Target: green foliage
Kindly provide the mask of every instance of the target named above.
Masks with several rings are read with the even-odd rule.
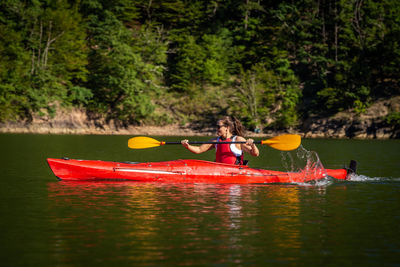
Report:
[[[112,13],[105,11],[102,15],[102,21],[97,17],[91,17],[90,28],[94,37],[93,41],[93,46],[98,46],[90,53],[90,60],[89,69],[91,74],[89,85],[93,92],[94,96],[93,106],[101,112],[108,113],[111,118],[116,118],[122,121],[129,122],[138,122],[142,120],[154,110],[154,106],[151,102],[151,96],[150,92],[155,90],[153,82],[153,74],[154,66],[143,62],[140,54],[136,53],[133,45],[134,41],[131,34]]]
[[[224,1],[176,0],[158,1],[136,0],[100,0],[60,1],[37,0],[33,1],[1,0],[0,8],[0,120],[22,119],[36,114],[53,115],[58,107],[77,106],[85,107],[126,123],[160,123],[174,120],[184,122],[198,120],[206,121],[223,114],[234,114],[243,119],[250,128],[262,127],[279,128],[294,127],[300,118],[309,114],[333,113],[350,108],[361,114],[375,98],[400,95],[400,8],[397,0],[277,1]]]
[[[359,100],[355,100],[357,101],[354,101],[354,111],[358,114],[365,113],[368,106],[368,104],[364,103]]]
[[[148,24],[149,25],[142,25],[142,27],[134,32],[134,36],[133,41],[134,41],[133,48],[135,52],[140,54],[142,58],[145,63],[152,64],[156,68],[158,72],[162,72],[166,67],[167,62],[168,42],[165,30],[160,26]]]
[[[0,122],[7,121],[13,121],[17,119],[20,119],[24,117],[24,106],[26,105],[27,99],[23,95],[19,94],[20,91],[11,84],[0,84]]]
[[[193,90],[197,90],[205,84],[209,83],[213,85],[222,85],[226,80],[230,72],[231,55],[233,54],[232,42],[229,31],[225,29],[214,35],[204,34],[201,39],[197,39],[193,36],[187,36],[186,41],[182,43],[178,54],[175,59],[176,63],[174,67],[174,72],[171,77],[172,79],[172,88],[180,92],[189,92]]]
[[[216,35],[205,34],[202,38],[202,45],[205,52],[205,58],[204,66],[202,71],[203,75],[203,79],[215,85],[219,85],[223,83],[228,77],[230,71],[231,57],[233,56],[232,45],[232,40],[230,36],[230,32],[226,29],[224,29]]]
[[[237,92],[236,96],[239,101],[232,101],[233,111],[245,119],[247,126],[253,129],[265,126],[276,128],[284,128],[296,125],[298,118],[297,110],[299,101],[300,93],[298,82],[292,71],[288,69],[289,65],[287,61],[282,59],[280,63],[277,63],[278,67],[275,71],[269,70],[262,64],[255,65],[251,70],[241,71],[240,80],[236,86]]]
[[[230,105],[233,113],[238,116],[239,115],[243,119],[246,126],[252,129],[258,128],[262,128],[262,125],[268,116],[270,109],[275,104],[275,97],[274,93],[270,91],[273,79],[273,74],[261,65],[256,65],[250,70],[245,70],[241,69],[239,80],[236,81],[235,86],[236,91],[235,96],[231,101]]]
[[[0,75],[1,83],[6,84],[13,83],[12,87],[8,86],[3,99],[11,99],[11,103],[17,103],[17,107],[13,109],[4,107],[8,118],[21,116],[22,109],[26,115],[30,116],[34,113],[45,114],[54,114],[56,103],[64,105],[85,103],[85,97],[90,97],[90,93],[80,85],[86,80],[87,74],[86,66],[87,62],[87,55],[85,39],[86,35],[84,26],[81,21],[81,17],[74,6],[70,6],[66,0],[56,2],[38,1],[27,2],[17,1],[8,1],[2,2],[1,25],[0,46],[3,47]],[[76,88],[81,88],[81,92],[86,91],[85,96],[76,94]]]
[[[319,102],[321,106],[324,106],[326,111],[333,111],[331,110],[337,111],[342,105],[343,100],[341,92],[338,89],[334,88],[324,88],[317,93],[318,99],[319,97]]]
[[[202,75],[201,71],[204,64],[205,58],[205,51],[201,46],[197,44],[194,36],[187,36],[186,42],[181,44],[176,60],[177,62],[174,67],[175,71],[171,76],[173,83],[171,87],[178,91],[185,92],[189,91],[191,85],[195,83],[202,83]]]
[[[400,112],[393,112],[391,113],[385,117],[385,122],[388,124],[393,126],[394,127],[399,128],[400,126]]]
[[[87,105],[92,98],[93,96],[93,94],[91,90],[85,87],[77,86],[71,86],[69,89],[68,102],[76,105]]]

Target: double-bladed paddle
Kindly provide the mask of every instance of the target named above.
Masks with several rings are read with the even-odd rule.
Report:
[[[283,151],[288,151],[296,149],[301,145],[301,139],[300,135],[292,134],[285,134],[283,135],[277,136],[266,140],[254,141],[255,144],[267,145],[275,149]],[[181,144],[181,142],[171,142],[159,141],[155,139],[148,137],[142,137],[134,137],[129,139],[128,143],[128,147],[134,149],[142,149],[160,146],[162,145]],[[214,141],[190,141],[189,144],[223,144],[238,143],[242,144],[247,142],[241,141],[230,142],[218,141],[220,142]]]

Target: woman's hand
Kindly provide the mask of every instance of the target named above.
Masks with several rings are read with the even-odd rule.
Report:
[[[181,144],[186,148],[188,148],[189,144],[189,140],[185,139],[181,141]]]
[[[246,140],[246,145],[248,149],[247,152],[254,156],[259,156],[259,151],[257,147],[254,143],[254,140],[250,138]]]
[[[254,140],[250,138],[246,140],[246,144],[253,147],[254,145]]]

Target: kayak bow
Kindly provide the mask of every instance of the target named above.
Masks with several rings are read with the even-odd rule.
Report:
[[[48,158],[47,161],[55,176],[62,180],[91,180],[95,181],[100,180],[127,180],[149,182],[184,183],[288,183],[304,182],[323,179],[328,176],[337,179],[345,180],[351,172],[355,172],[356,164],[354,160],[350,165],[351,168],[315,170],[310,170],[298,172],[285,172],[268,170],[251,168],[244,165],[234,165],[198,160],[176,160],[160,162],[135,163],[129,162],[115,162],[95,160],[77,160],[64,158],[60,159]]]

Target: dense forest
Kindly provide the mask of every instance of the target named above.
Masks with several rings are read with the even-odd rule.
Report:
[[[274,129],[294,127],[302,120],[313,115],[327,116],[349,109],[361,114],[375,100],[400,95],[400,6],[397,0],[305,0],[299,1],[243,0],[0,0],[0,121],[28,120],[35,116],[53,116],[57,110],[79,107],[92,114],[97,114],[119,122],[123,125],[138,124],[163,125],[176,122],[183,123],[212,120],[221,115],[228,114],[240,117],[249,129],[262,128]],[[400,124],[400,112],[393,112],[386,117],[388,123]]]

